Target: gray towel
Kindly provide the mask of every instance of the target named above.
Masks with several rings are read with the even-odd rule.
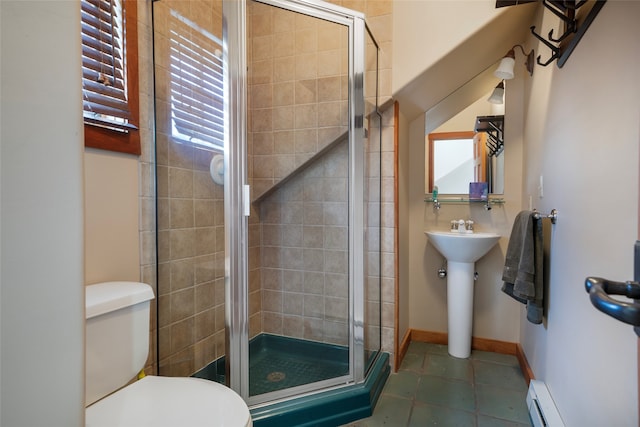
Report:
[[[531,322],[537,324],[542,323],[543,317],[543,252],[542,221],[535,218],[535,213],[528,211],[522,211],[517,216],[514,222],[507,250],[505,264],[502,278],[504,282],[502,291],[506,293],[518,301],[527,305],[527,319]]]

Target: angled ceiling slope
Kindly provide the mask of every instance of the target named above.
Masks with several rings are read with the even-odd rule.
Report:
[[[537,9],[537,3],[522,6],[503,9],[497,16],[481,29],[472,34],[463,42],[392,95],[400,104],[401,111],[410,121],[429,110],[459,88],[479,75],[486,74],[486,70],[498,62],[512,46],[526,40]],[[488,77],[482,85],[487,94],[500,81]]]
[[[450,94],[444,99],[425,112],[426,116],[426,133],[432,132],[462,111],[483,97],[486,97],[490,90],[492,90],[496,84],[496,79],[493,75],[494,66],[492,65]]]

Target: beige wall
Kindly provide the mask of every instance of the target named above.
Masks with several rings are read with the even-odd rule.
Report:
[[[477,116],[497,114],[504,114],[504,108],[502,112],[494,112],[493,109],[494,104],[487,102],[487,98],[491,94],[487,93],[446,122],[434,130],[433,132],[445,132],[468,131],[473,131]]]
[[[409,314],[409,327],[413,329],[440,332],[447,332],[446,280],[438,279],[437,270],[444,265],[444,259],[425,237],[424,230],[447,230],[451,219],[474,219],[476,231],[491,231],[499,233],[502,237],[498,245],[475,264],[480,278],[475,282],[474,297],[473,336],[509,342],[519,342],[519,305],[508,298],[504,298],[501,292],[501,273],[512,222],[522,205],[522,160],[523,70],[516,69],[517,77],[506,84],[505,141],[505,194],[500,196],[506,204],[494,206],[490,211],[485,210],[482,204],[442,204],[440,210],[434,210],[431,203],[425,203],[425,174],[427,170],[425,148],[425,129],[430,128],[423,115],[410,122],[408,140],[405,144],[409,151],[408,172],[409,177],[407,188],[400,190],[407,192],[407,203],[401,218],[408,220],[408,264],[407,279],[402,282],[401,293],[406,293],[408,305],[399,307],[401,312],[407,310]]]
[[[424,234],[425,230],[448,230],[450,219],[469,218],[474,219],[476,231],[491,231],[499,233],[502,237],[499,244],[475,264],[480,278],[475,282],[474,297],[473,336],[517,343],[519,336],[518,304],[501,295],[501,273],[507,244],[512,222],[521,205],[520,178],[522,156],[521,139],[517,135],[511,136],[511,131],[505,134],[506,177],[505,204],[494,206],[492,210],[485,211],[482,204],[442,204],[440,210],[434,211],[431,203],[424,203],[424,175],[425,171],[424,152],[424,120],[416,120],[410,124],[410,132],[417,142],[411,143],[409,167],[410,182],[408,193],[409,248],[408,281],[402,291],[408,293],[409,326],[414,329],[441,332],[447,332],[446,281],[438,278],[437,271],[443,264],[444,259],[428,241]],[[518,121],[508,114],[505,120],[513,130]]]
[[[482,27],[499,13],[495,7],[495,2],[489,1],[461,1],[439,0],[431,1],[409,0],[395,0],[393,4],[394,21],[400,25],[394,25],[394,70],[392,82],[393,93],[395,93],[450,52],[453,47],[458,45],[473,33]]]
[[[138,2],[138,54],[140,119],[138,124],[141,141],[141,156],[135,156],[94,149],[84,149],[85,221],[85,284],[115,280],[140,280],[151,285],[155,290],[155,151],[153,135],[153,87],[151,17],[151,5],[147,2]]]
[[[138,228],[139,208],[138,185],[138,157],[134,156],[108,152],[103,150],[86,149],[84,157],[85,221],[85,283],[89,284],[107,281],[140,281],[140,252]]]
[[[509,342],[518,342],[519,334],[519,305],[509,298],[505,298],[500,289],[502,285],[501,276],[508,239],[515,216],[521,210],[522,202],[521,184],[522,180],[522,144],[523,74],[520,70],[516,78],[507,82],[505,121],[505,193],[499,196],[505,200],[504,205],[494,205],[492,210],[487,211],[482,204],[443,204],[439,210],[434,211],[431,203],[416,203],[414,211],[416,215],[422,214],[422,222],[411,223],[413,237],[416,244],[417,258],[411,266],[423,274],[422,278],[417,274],[411,290],[411,301],[421,301],[414,304],[412,311],[412,328],[447,332],[446,281],[437,277],[437,270],[442,266],[443,258],[439,253],[428,241],[423,230],[448,230],[451,219],[470,218],[474,220],[476,231],[493,231],[502,236],[498,245],[476,263],[476,270],[479,275],[474,287],[473,336]],[[420,173],[426,169],[422,163],[415,162]],[[415,201],[420,189],[415,188]]]
[[[155,151],[153,135],[153,90],[151,28],[151,4],[146,2],[138,2],[139,70],[139,84],[141,156],[136,156],[95,149],[84,150],[84,256],[84,285],[107,281],[141,281],[153,287],[156,296],[155,205]],[[152,304],[152,318],[150,324],[150,353],[146,368],[149,373],[155,373],[156,355],[156,337],[155,304]]]
[[[559,218],[551,237],[550,274],[547,321],[545,325],[533,325],[523,320],[520,337],[527,358],[536,377],[546,382],[566,426],[638,426],[637,361],[637,339],[632,328],[601,313],[592,306],[584,289],[584,281],[587,276],[599,276],[621,281],[633,279],[633,249],[638,233],[638,168],[640,133],[640,80],[640,52],[637,48],[640,32],[636,22],[640,14],[640,2],[611,1],[607,2],[564,66],[536,67],[532,78],[527,80],[527,92],[525,122],[524,185],[525,199],[531,197],[541,210],[559,209]],[[547,11],[543,20],[536,22],[538,28],[551,28],[558,20]],[[544,176],[544,198],[538,197],[539,176]],[[545,59],[549,52],[542,46],[534,46]],[[614,86],[604,84],[612,74],[615,69]]]
[[[464,84],[478,78],[479,82],[473,84],[471,90],[475,91],[479,85],[484,86],[478,96],[492,89],[498,83],[496,78],[492,85],[483,71],[495,66],[497,62],[517,42],[526,38],[529,33],[529,25],[539,4],[535,2],[514,7],[495,8],[495,2],[490,0],[422,1],[393,1],[395,21],[393,47],[400,53],[394,56],[394,75],[401,72],[405,78],[394,77],[393,96],[402,103],[403,114],[411,121],[431,108]]]

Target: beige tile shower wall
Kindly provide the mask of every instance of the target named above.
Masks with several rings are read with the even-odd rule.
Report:
[[[367,351],[377,351],[381,345],[381,299],[380,295],[381,289],[381,246],[381,206],[380,202],[381,178],[381,156],[380,135],[381,117],[375,113],[369,115],[369,125],[367,131],[368,138],[364,140],[365,152],[365,166],[364,197],[365,209],[364,213],[365,221],[364,245],[365,251],[364,265],[365,273],[364,296],[365,300],[364,345]]]
[[[365,349],[374,351],[381,347],[384,351],[392,353],[395,334],[395,282],[394,241],[395,237],[394,222],[394,208],[393,189],[394,185],[393,168],[394,155],[393,148],[393,139],[389,140],[389,136],[393,134],[393,107],[382,111],[381,116],[372,115],[370,120],[369,135],[365,152],[365,160],[367,164],[366,179],[366,228],[365,241],[366,259],[365,264],[366,272],[365,295]]]
[[[381,275],[381,300],[382,310],[381,314],[382,340],[382,350],[389,353],[393,363],[396,336],[395,327],[395,293],[397,268],[395,258],[395,205],[396,201],[395,188],[395,177],[394,120],[394,108],[391,106],[382,112],[381,163],[382,186],[381,191],[381,259],[380,271]]]
[[[261,265],[262,241],[262,226],[259,217],[258,211],[255,206],[252,206],[251,214],[248,220],[249,232],[248,240],[249,250],[249,263],[248,267],[249,283],[249,293],[248,297],[249,305],[248,309],[249,317],[249,337],[252,338],[263,331],[262,300],[263,291],[262,288],[262,279],[263,275]]]
[[[308,168],[262,202],[260,214],[262,230],[262,311],[264,332],[343,345],[348,344],[348,197],[347,185],[348,175],[348,145],[344,142],[333,148]]]
[[[248,24],[249,78],[249,130],[248,165],[253,197],[257,197],[345,129],[337,116],[346,118],[347,81],[345,77],[347,52],[340,39],[346,40],[346,32],[332,24],[315,25],[313,20],[250,2]],[[305,178],[298,177],[263,202],[259,220],[255,216],[250,239],[253,253],[263,252],[263,268],[254,268],[250,274],[250,290],[251,336],[257,333],[262,325],[263,331],[343,343],[345,338],[342,319],[331,325],[335,329],[319,331],[320,307],[334,307],[327,298],[321,302],[317,294],[341,281],[325,279],[322,291],[315,290],[305,294],[304,276],[308,275],[306,288],[310,291],[314,271],[291,268],[304,261],[305,247],[286,246],[304,234],[297,225],[273,222],[271,215],[281,215],[282,209],[296,211],[295,195]],[[382,333],[382,350],[393,354],[395,339],[395,310],[394,185],[394,157],[393,108],[384,112],[382,130],[381,174],[382,194],[380,198],[380,242],[381,256],[374,270],[381,275],[379,290],[377,277],[370,278],[367,313],[376,313],[381,309],[381,321],[374,315],[367,333],[374,348]],[[371,45],[367,46],[365,85],[368,112],[374,99],[367,95],[377,93],[381,104],[391,98],[391,63],[392,1],[333,1],[334,3],[366,13],[368,25],[380,47],[377,81],[374,72],[376,62]],[[271,268],[272,263],[289,263],[288,268]],[[274,206],[280,207],[280,213],[267,213]],[[306,248],[307,260],[315,248]],[[311,227],[324,227],[320,224],[302,224]],[[293,199],[282,205],[282,197]],[[276,244],[278,238],[290,241]],[[262,294],[257,286],[262,282]]]
[[[170,110],[169,51],[169,31],[175,22],[170,13],[170,7],[181,16],[222,39],[222,13],[220,2],[194,1],[156,3],[154,12],[156,29],[156,141],[158,220],[158,273],[160,374],[174,376],[190,375],[225,353],[224,318],[224,222],[223,187],[214,183],[209,175],[209,164],[214,153],[211,149],[181,141],[171,136]]]
[[[249,72],[248,96],[249,150],[249,174],[253,184],[252,194],[255,199],[331,142],[347,129],[347,80],[348,60],[346,27],[255,2],[248,1],[248,41],[247,45]]]

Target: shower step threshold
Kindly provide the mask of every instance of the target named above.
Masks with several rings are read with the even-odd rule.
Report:
[[[254,427],[281,427],[285,426],[308,427],[333,427],[345,424],[371,416],[390,372],[388,353],[380,353],[363,383],[347,385],[343,387],[296,398],[292,398],[281,402],[252,409],[251,414]]]

